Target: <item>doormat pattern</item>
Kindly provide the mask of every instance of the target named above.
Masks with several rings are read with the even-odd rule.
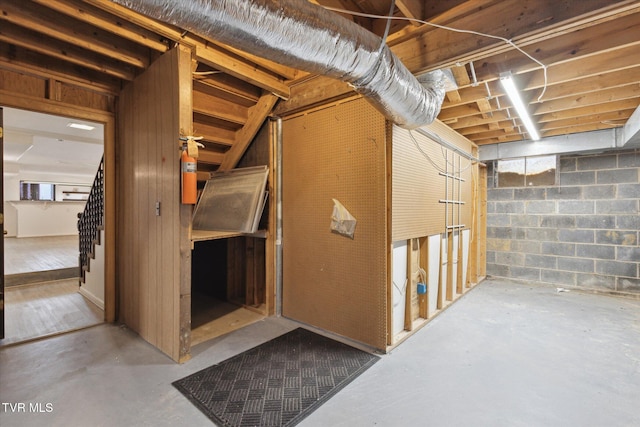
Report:
[[[294,426],[379,360],[377,356],[362,351],[301,328],[292,331],[238,355],[186,377],[172,384],[215,423],[224,426]]]

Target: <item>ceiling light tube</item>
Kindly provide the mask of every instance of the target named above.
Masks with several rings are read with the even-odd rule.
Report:
[[[513,106],[516,110],[520,119],[523,123],[531,140],[539,140],[540,138],[538,132],[534,126],[530,116],[520,96],[520,94],[512,78],[511,73],[507,73],[500,76],[500,81],[510,100]]]
[[[89,125],[77,123],[69,123],[67,126],[71,128],[79,129],[83,130],[87,130],[89,131],[95,129],[95,127]]]

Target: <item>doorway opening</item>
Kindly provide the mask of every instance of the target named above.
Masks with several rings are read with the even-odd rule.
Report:
[[[102,323],[104,319],[104,252],[98,247],[93,253],[95,259],[92,270],[80,281],[78,219],[83,211],[104,151],[104,126],[98,123],[4,107],[4,139],[2,184],[4,191],[3,207],[5,215],[4,227],[5,321],[5,336],[0,345],[7,345],[41,338]]]

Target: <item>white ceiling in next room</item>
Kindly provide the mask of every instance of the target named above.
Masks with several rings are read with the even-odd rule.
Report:
[[[3,107],[4,135],[4,151],[3,156],[5,177],[22,173],[35,172],[71,176],[83,175],[93,178],[96,172],[103,153],[103,142],[104,128],[102,124],[56,116]],[[87,125],[85,129],[71,128],[71,124],[80,125]]]

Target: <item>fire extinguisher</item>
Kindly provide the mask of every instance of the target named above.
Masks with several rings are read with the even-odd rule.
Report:
[[[181,180],[182,204],[197,204],[197,168],[198,146],[204,148],[204,145],[195,141],[203,139],[203,137],[186,136],[179,139],[187,142],[182,145],[181,160]]]
[[[186,143],[182,146],[181,161],[182,204],[196,204],[197,200],[197,165],[196,158],[189,156]]]

